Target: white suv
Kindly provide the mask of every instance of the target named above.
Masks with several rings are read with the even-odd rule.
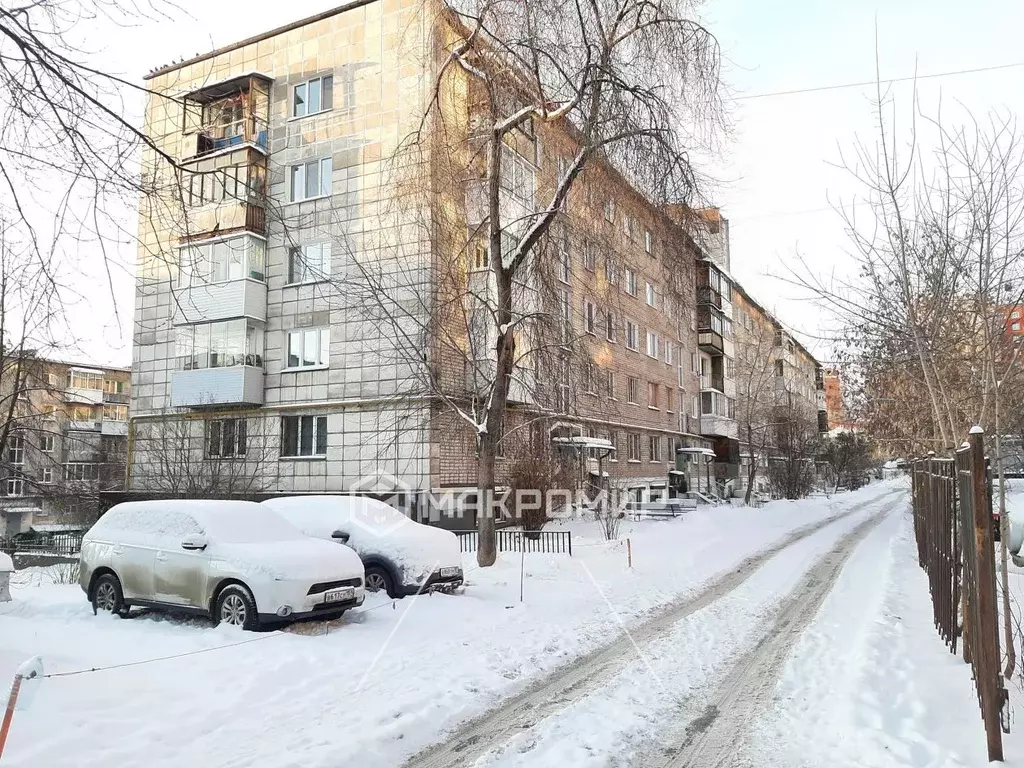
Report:
[[[241,501],[143,501],[114,505],[89,531],[82,541],[80,583],[95,609],[124,616],[133,605],[205,614],[217,621],[253,630],[262,624],[314,617],[336,617],[364,600],[364,569],[358,556],[347,548],[309,538],[262,505]]]

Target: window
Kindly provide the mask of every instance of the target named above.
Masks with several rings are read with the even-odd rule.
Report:
[[[626,287],[626,292],[633,296],[636,296],[638,291],[637,278],[636,271],[628,267],[625,271]]]
[[[556,184],[560,185],[568,178],[569,166],[569,162],[567,158],[563,156],[558,156],[556,160]]]
[[[1020,316],[1020,311],[1018,310],[1014,310],[1010,315],[1012,319],[1018,319]]]
[[[24,451],[25,443],[23,433],[17,432],[12,434],[9,438],[7,453],[7,459],[8,463],[15,466],[21,466],[24,462]]]
[[[775,360],[775,375],[778,377],[783,377],[785,374],[784,360]]]
[[[263,329],[243,319],[179,327],[175,329],[179,369],[188,370],[245,365],[262,367]]]
[[[211,420],[206,423],[207,451],[207,457],[245,457],[247,444],[247,421],[243,418],[236,419],[219,419]]]
[[[322,243],[290,248],[289,254],[289,263],[288,282],[292,284],[314,282],[324,280],[331,272],[331,243]]]
[[[568,292],[561,289],[558,293],[558,308],[561,331],[561,337],[563,342],[567,342],[571,335],[572,330],[570,297]]]
[[[478,244],[474,247],[473,270],[485,270],[489,268],[488,247]]]
[[[606,373],[606,394],[608,398],[615,399],[615,375],[614,371],[608,370]]]
[[[610,342],[616,342],[616,323],[615,314],[611,311],[607,311],[605,319],[605,325],[606,339]]]
[[[68,387],[72,388],[96,390],[102,390],[103,386],[103,375],[100,373],[95,373],[72,370],[68,372]]]
[[[637,352],[638,349],[638,327],[632,320],[626,320],[626,348]]]
[[[613,223],[615,220],[616,206],[614,198],[607,198],[604,203],[604,216],[606,221]]]
[[[1019,322],[1014,322],[1011,327],[1013,331],[1020,331],[1021,329],[1021,323]]]
[[[627,402],[633,404],[638,404],[638,400],[639,380],[635,377],[627,377]]]
[[[614,257],[610,254],[605,257],[605,278],[610,284],[614,285],[617,280],[617,266]]]
[[[648,387],[648,405],[652,408],[659,408],[659,390],[660,388],[658,384],[654,382],[649,382]]]
[[[735,362],[734,358],[727,357],[725,360],[725,378],[731,379],[735,379]]]
[[[696,309],[691,309],[690,320],[690,330],[694,332],[697,328],[697,313]]]
[[[123,422],[128,420],[128,406],[119,404],[105,404],[103,407],[103,419],[110,421],[118,421]]]
[[[659,356],[660,340],[658,334],[652,331],[648,330],[646,334],[646,352],[648,356],[657,359]]]
[[[333,95],[333,76],[325,75],[296,85],[293,90],[292,109],[292,117],[300,117],[314,114],[332,109]]]
[[[591,362],[585,365],[584,374],[584,392],[587,394],[597,394],[597,383],[596,368]]]
[[[535,171],[532,165],[522,156],[506,145],[502,145],[500,186],[502,190],[532,209],[534,204],[535,192]]]
[[[571,254],[568,243],[568,237],[567,230],[563,228],[559,237],[559,263],[558,276],[560,281],[564,283],[570,283],[572,275]]]
[[[583,265],[585,269],[592,272],[596,271],[596,248],[592,242],[584,242],[583,259]]]
[[[11,474],[7,479],[6,490],[8,496],[21,496],[24,492],[24,477],[21,473],[16,471]]]
[[[51,453],[54,449],[54,436],[51,434],[43,434],[40,438],[40,451],[44,453]]]
[[[40,470],[40,475],[39,479],[40,483],[45,484],[51,484],[53,481],[53,467],[45,467]]]
[[[691,404],[691,416],[695,418],[699,418],[700,414],[700,401],[698,396],[693,396]]]
[[[47,376],[48,385],[51,387],[59,386],[60,377],[54,373],[48,373]]]
[[[670,387],[665,387],[665,406],[666,410],[670,412],[674,410],[674,390]]]
[[[214,283],[247,278],[265,281],[265,241],[252,236],[245,235],[207,243],[190,243],[181,247],[179,257],[178,287],[183,288],[198,284]]]
[[[653,255],[653,238],[652,234],[650,230],[645,230],[644,237],[644,244],[645,252]]]
[[[628,215],[623,216],[623,232],[627,238],[632,238],[633,228],[633,219]]]
[[[655,286],[650,282],[646,282],[646,303],[650,306],[655,307],[657,304],[657,292]]]
[[[330,195],[332,188],[332,159],[328,157],[307,162],[290,167],[290,188],[291,194],[290,201],[295,202]]]
[[[314,328],[290,331],[287,335],[286,369],[325,367],[329,366],[329,328]]]
[[[664,362],[669,365],[673,365],[675,362],[675,344],[670,340],[665,339],[664,344]]]
[[[691,371],[699,376],[701,372],[699,362],[699,356],[695,353],[690,353],[691,367]]]
[[[593,302],[586,300],[584,302],[584,328],[585,332],[592,335],[596,335],[596,324],[597,320],[596,315],[596,308]]]
[[[620,433],[613,431],[608,436],[614,450],[609,455],[608,460],[614,462],[618,462],[619,460]]]
[[[281,456],[286,457],[317,456],[326,456],[327,440],[327,416],[288,416],[282,417],[282,431]]]
[[[630,433],[627,435],[628,451],[628,461],[641,461],[641,437],[639,433]]]
[[[123,393],[124,381],[120,381],[105,379],[103,385],[103,391],[106,393],[115,394],[119,394]]]
[[[651,435],[649,438],[649,445],[650,461],[654,462],[658,462],[662,461],[662,453],[661,449],[662,445],[662,436],[658,435]]]
[[[99,466],[94,463],[70,462],[64,465],[64,479],[67,481],[93,481],[99,479]]]
[[[77,421],[90,421],[94,420],[94,412],[92,406],[82,405],[75,405],[70,410],[68,414],[70,420]]]

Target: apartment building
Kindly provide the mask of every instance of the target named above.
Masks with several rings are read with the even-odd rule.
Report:
[[[826,379],[821,364],[782,324],[777,318],[760,304],[738,283],[733,284],[736,319],[736,345],[737,394],[736,409],[741,456],[740,469],[735,488],[736,492],[746,488],[747,469],[751,462],[757,462],[759,478],[756,482],[758,491],[766,491],[768,463],[778,451],[776,424],[796,419],[820,433],[827,432],[829,422],[826,407]]]
[[[99,493],[123,488],[127,444],[130,389],[130,369],[101,367],[28,355],[8,365],[1,385],[5,398],[14,398],[8,441],[3,453],[0,507],[0,536],[17,534],[29,530],[48,531],[90,524],[99,513]]]
[[[441,345],[434,319],[415,306],[404,319],[427,330],[411,343],[394,321],[356,306],[376,278],[365,265],[410,281],[406,304],[419,302],[418,292],[437,298],[438,274],[452,272],[477,294],[487,291],[486,252],[472,242],[476,191],[467,185],[444,187],[427,203],[402,198],[412,176],[395,181],[391,162],[402,139],[416,129],[430,96],[425,68],[433,55],[427,23],[411,2],[368,2],[339,8],[151,73],[145,126],[156,148],[144,157],[145,176],[156,190],[140,202],[132,388],[132,443],[128,479],[131,492],[179,492],[166,481],[172,464],[207,476],[210,462],[252,482],[238,492],[257,494],[374,490],[387,483],[413,491],[475,488],[474,429],[420,382],[425,360],[454,398],[472,397],[474,330],[462,332],[457,344]],[[544,263],[521,289],[534,294],[539,313],[558,317],[564,342],[584,351],[583,358],[525,361],[516,372],[505,432],[539,421],[563,458],[578,463],[585,486],[618,488],[638,500],[714,486],[738,465],[727,221],[716,211],[693,214],[654,207],[609,167],[592,162],[577,182],[543,249]],[[573,139],[562,125],[524,126],[503,156],[502,203],[511,215],[544,205],[574,151]],[[472,83],[467,83],[446,134],[450,161],[473,167]],[[414,182],[436,174],[439,162],[429,151],[414,168]]]
[[[840,372],[835,369],[826,369],[823,375],[825,401],[828,429],[849,428],[853,425],[848,421],[843,395],[842,381]]]

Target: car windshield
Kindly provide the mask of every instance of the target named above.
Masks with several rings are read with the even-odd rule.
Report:
[[[285,541],[305,538],[299,530],[275,513],[257,506],[247,506],[244,510],[223,509],[203,515],[201,522],[210,538],[220,543],[251,543]]]

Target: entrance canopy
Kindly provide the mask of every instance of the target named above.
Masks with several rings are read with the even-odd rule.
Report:
[[[558,437],[552,438],[553,443],[583,449],[592,449],[609,451],[614,452],[616,448],[609,439],[581,436],[573,436],[571,437]]]

